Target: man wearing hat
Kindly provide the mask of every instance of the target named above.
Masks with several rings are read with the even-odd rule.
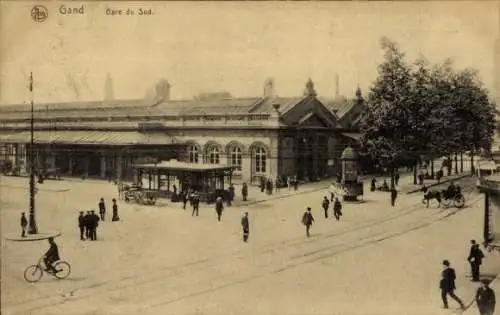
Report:
[[[28,223],[27,219],[24,212],[22,212],[20,222],[22,231],[21,236],[22,238],[26,237],[26,231]]]
[[[241,220],[241,223],[243,231],[243,241],[246,242],[247,242],[249,235],[249,225],[248,212],[245,212],[245,213]]]
[[[314,221],[314,219],[311,212],[311,208],[309,207],[308,206],[306,213],[305,211],[302,218],[302,222],[306,227],[306,233],[307,237],[310,237],[310,228],[312,224]]]
[[[479,243],[478,245],[475,240],[471,240],[471,246],[468,258],[471,267],[472,281],[479,281],[480,279],[480,266],[482,263],[483,258],[485,257],[483,253],[479,247]]]
[[[442,278],[440,282],[440,285],[442,300],[444,304],[444,308],[447,309],[448,307],[447,294],[452,298],[459,303],[461,308],[465,310],[465,306],[459,297],[455,295],[454,291],[456,288],[455,284],[456,274],[454,269],[450,267],[450,263],[448,260],[444,260],[443,265]]]
[[[490,282],[488,279],[484,279],[480,281],[482,282],[482,286],[478,288],[475,298],[480,314],[481,315],[493,315],[495,307],[495,294],[493,290],[489,286]]]
[[[78,224],[80,231],[80,240],[85,240],[84,236],[85,230],[85,219],[84,212],[80,210],[78,220]]]

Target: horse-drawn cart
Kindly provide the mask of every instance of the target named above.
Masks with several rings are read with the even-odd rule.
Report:
[[[157,190],[145,189],[137,185],[122,185],[122,194],[123,198],[127,203],[132,202],[142,205],[154,205],[158,198],[159,194]]]
[[[435,190],[430,190],[424,189],[424,196],[422,201],[428,208],[431,200],[436,200],[438,203],[438,208],[442,205],[446,207],[450,207],[452,206],[456,208],[461,208],[465,206],[465,198],[462,193],[458,191],[452,194],[446,190],[437,191]]]

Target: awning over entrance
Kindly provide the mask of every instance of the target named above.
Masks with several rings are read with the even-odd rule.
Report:
[[[361,134],[360,133],[346,132],[341,134],[344,135],[342,136],[348,137],[357,141],[360,141],[361,137]]]
[[[132,166],[137,169],[149,170],[147,169],[154,170],[160,170],[183,171],[201,172],[218,171],[229,171],[233,168],[225,165],[215,164],[199,164],[182,162],[177,160],[171,160],[167,161],[164,161],[160,163],[154,164],[136,164]]]
[[[109,131],[37,131],[33,134],[35,143],[50,144],[103,145],[114,145],[118,146],[137,145],[160,145],[175,144],[179,143],[175,138],[164,133],[143,133],[135,131],[125,131],[121,132]],[[6,134],[0,134],[0,143],[30,143],[30,132],[14,132]]]

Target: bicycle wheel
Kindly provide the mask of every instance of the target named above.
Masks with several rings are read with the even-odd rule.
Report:
[[[68,262],[64,261],[59,261],[54,264],[54,267],[57,272],[53,274],[56,278],[61,279],[63,279],[69,276],[71,271],[71,267]]]
[[[36,282],[40,280],[43,274],[43,272],[42,268],[38,265],[32,265],[28,267],[27,267],[24,272],[24,278],[26,281],[31,283]]]

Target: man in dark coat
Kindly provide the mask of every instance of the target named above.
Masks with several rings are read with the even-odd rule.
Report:
[[[263,191],[264,193],[266,186],[266,181],[263,176],[262,178],[261,176],[260,180],[260,184],[259,187],[262,193]]]
[[[475,240],[471,240],[471,245],[469,254],[468,259],[469,262],[471,267],[472,281],[476,281],[474,282],[480,281],[480,266],[484,257],[484,255]]]
[[[196,216],[199,216],[199,211],[200,197],[198,193],[196,192],[195,191],[192,195],[191,201],[192,207],[192,215],[193,217],[196,213]]]
[[[118,209],[117,202],[115,198],[112,199],[113,207],[112,205],[113,212],[112,221],[119,221],[120,219],[118,215]]]
[[[104,200],[105,199],[101,198],[99,204],[98,203],[99,208],[100,218],[103,222],[105,219],[105,213],[106,209]]]
[[[322,202],[322,207],[324,210],[325,218],[328,218],[328,211],[330,203],[327,197],[325,195],[324,198]]]
[[[391,192],[391,206],[393,207],[395,206],[395,202],[397,198],[397,194],[398,195],[396,188],[395,190],[395,187],[392,187]]]
[[[91,229],[92,219],[90,211],[87,211],[83,218],[83,220],[85,228],[85,236],[87,240],[90,240],[91,238]]]
[[[247,201],[248,191],[248,187],[246,183],[243,183],[241,192],[242,194],[242,199],[243,201]]]
[[[484,279],[481,281],[483,285],[479,287],[476,293],[475,300],[477,304],[480,315],[493,315],[495,307],[496,301],[494,292],[489,286],[490,280]]]
[[[27,219],[24,212],[22,212],[20,222],[21,228],[22,230],[21,237],[26,237],[26,231],[28,223]]]
[[[397,187],[399,182],[400,176],[399,171],[398,173],[396,170],[394,181],[395,179],[395,184]]]
[[[227,205],[230,206],[232,205],[232,201],[234,200],[235,193],[235,189],[233,184],[232,183],[228,189],[228,196]]]
[[[243,231],[243,241],[246,242],[247,242],[249,235],[249,225],[248,212],[245,212],[245,215],[242,217],[241,222],[242,227]]]
[[[221,221],[222,213],[224,207],[223,205],[223,201],[222,197],[218,196],[216,200],[215,206],[218,219],[218,221]]]
[[[314,221],[314,219],[311,212],[311,208],[309,207],[308,207],[306,212],[304,212],[302,219],[302,223],[305,225],[306,229],[306,233],[307,237],[310,237],[310,228]]]
[[[82,212],[81,210],[78,219],[78,226],[80,230],[80,240],[85,240],[84,236],[85,230],[85,218],[83,210]]]
[[[189,198],[189,192],[187,191],[183,191],[180,196],[181,196],[183,204],[183,209],[186,210],[186,206]]]
[[[444,260],[443,265],[442,278],[440,282],[441,295],[444,306],[447,310],[448,306],[447,295],[448,295],[452,298],[459,303],[461,308],[464,309],[466,308],[460,298],[456,296],[454,292],[456,288],[455,284],[456,274],[454,269],[450,267],[450,264],[448,260]]]
[[[49,237],[48,240],[50,246],[48,250],[44,255],[43,259],[46,266],[46,270],[51,272],[56,273],[57,271],[52,264],[57,261],[60,260],[58,249],[58,247],[53,238],[54,237]]]
[[[339,221],[339,220],[342,215],[342,205],[338,198],[335,198],[334,207],[334,215],[337,221]]]
[[[97,233],[96,232],[100,218],[92,209],[91,214],[91,225],[90,223],[91,231],[91,240],[94,241],[95,241],[97,237]]]

